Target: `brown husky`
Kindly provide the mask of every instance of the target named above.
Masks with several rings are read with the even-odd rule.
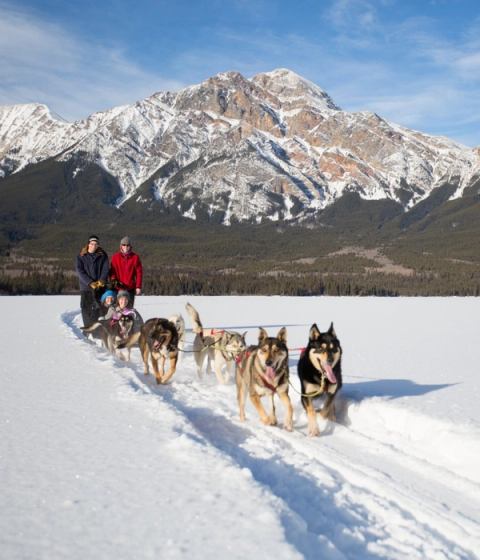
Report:
[[[158,384],[168,382],[175,372],[178,356],[178,334],[175,325],[167,319],[159,318],[151,318],[141,328],[139,332],[134,334],[125,342],[118,345],[117,348],[130,348],[138,343],[144,364],[144,371],[145,375],[149,375],[149,358],[151,358],[152,365],[156,380]],[[169,358],[169,369],[167,373],[164,373],[164,369],[166,358]]]
[[[293,426],[293,408],[288,394],[289,382],[288,350],[286,344],[286,330],[284,326],[278,333],[276,337],[269,337],[264,329],[260,327],[258,345],[247,348],[240,356],[237,366],[236,375],[237,395],[241,422],[245,420],[245,403],[247,392],[260,417],[261,421],[267,425],[277,425],[275,410],[274,397],[276,393],[284,403],[286,410],[286,417],[284,423],[285,429],[291,431]],[[268,416],[260,399],[264,396],[269,396],[271,403],[271,412]]]

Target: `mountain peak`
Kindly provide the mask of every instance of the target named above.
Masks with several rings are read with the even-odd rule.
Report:
[[[244,76],[239,72],[237,71],[225,71],[227,72],[222,72],[218,73],[209,79],[209,80],[220,81],[230,81],[245,80]]]
[[[306,79],[289,69],[285,68],[279,68],[268,72],[256,74],[251,80],[254,83],[275,94],[283,101],[294,101],[300,99],[309,102],[313,105],[322,109],[333,110],[340,110],[327,93],[314,83]]]
[[[0,111],[4,114],[12,114],[31,117],[47,117],[53,120],[58,120],[53,117],[49,109],[45,104],[37,103],[30,103],[0,106]]]
[[[299,83],[308,82],[307,80],[295,72],[287,68],[278,68],[270,71],[257,74],[257,76],[263,75],[271,77],[272,79],[281,80],[285,82],[290,84],[295,85]]]
[[[115,180],[122,204],[128,199],[172,209],[192,218],[205,215],[228,224],[231,219],[239,221],[283,220],[300,222],[316,215],[346,193],[353,193],[366,200],[385,200],[407,210],[425,200],[433,190],[449,181],[449,190],[459,185],[454,195],[458,198],[479,174],[480,153],[444,139],[432,137],[391,124],[374,113],[340,111],[324,90],[289,69],[279,68],[248,79],[238,72],[224,72],[176,93],[160,92],[131,106],[122,106],[94,114],[87,119],[68,124],[53,119],[46,106],[34,104],[0,108],[0,180],[20,171],[27,166],[52,158],[68,170],[66,180],[69,186],[76,184],[87,165],[95,165]]]

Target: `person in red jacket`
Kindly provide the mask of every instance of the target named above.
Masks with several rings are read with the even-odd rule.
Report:
[[[135,295],[141,295],[142,291],[143,268],[140,258],[132,249],[130,238],[126,236],[120,240],[120,250],[112,256],[109,275],[111,283],[119,289],[123,289],[128,291],[130,295],[130,303],[133,308]]]

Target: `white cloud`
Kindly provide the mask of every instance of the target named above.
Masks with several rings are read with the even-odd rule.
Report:
[[[132,102],[161,89],[177,89],[183,85],[177,82],[146,71],[127,58],[121,47],[113,48],[89,42],[73,35],[59,25],[44,20],[28,12],[0,2],[0,104],[12,104],[30,102],[42,102],[69,120],[85,117],[93,112]]]
[[[457,61],[458,66],[461,72],[469,74],[473,78],[480,79],[480,51],[472,53],[466,54],[459,57]]]
[[[422,59],[425,63],[434,65],[437,72],[446,71],[445,77],[452,79],[457,78],[472,83],[480,81],[480,39],[478,38],[480,31],[479,21],[473,21],[471,25],[463,31],[463,35],[455,39],[444,37],[434,28],[432,20],[424,18],[413,18],[397,26],[396,34],[402,37],[413,58]],[[429,71],[434,71],[432,66]]]
[[[326,16],[330,23],[337,28],[342,30],[349,29],[358,32],[373,28],[377,23],[378,19],[376,9],[373,3],[367,0],[334,0],[331,4],[330,8],[326,11]]]
[[[423,63],[416,69],[410,68],[403,58],[399,65],[386,58],[358,57],[355,50],[344,50],[340,56],[321,36],[317,42],[294,34],[277,35],[270,32],[255,35],[246,35],[223,28],[221,35],[222,42],[230,44],[231,49],[212,49],[207,45],[202,49],[181,52],[175,63],[189,72],[195,72],[208,61],[210,72],[205,78],[219,70],[237,70],[248,76],[280,66],[286,66],[316,83],[331,95],[335,103],[348,111],[370,110],[391,121],[426,133],[450,136],[467,145],[476,145],[474,127],[480,125],[480,101],[475,88],[470,88],[452,79],[452,69],[440,70],[430,63]],[[416,27],[415,38],[411,33],[408,40],[420,50],[440,48],[441,44],[428,35],[424,35],[421,46],[418,40],[420,30]],[[437,56],[450,60],[459,54],[449,51]],[[402,38],[405,42],[407,38],[404,33]]]
[[[44,103],[68,119],[84,117],[93,112],[141,99],[158,90],[175,89],[209,77],[221,71],[238,70],[248,77],[278,67],[288,67],[316,83],[330,94],[336,103],[346,110],[370,110],[399,124],[432,133],[448,135],[469,145],[479,144],[474,128],[479,127],[480,103],[478,93],[480,74],[480,19],[472,22],[456,40],[443,37],[432,18],[418,17],[387,23],[381,19],[383,7],[389,6],[393,0],[335,0],[322,15],[329,23],[328,31],[322,28],[316,38],[264,28],[241,32],[236,28],[220,27],[204,28],[210,39],[191,50],[186,44],[169,57],[169,65],[180,78],[175,81],[146,70],[131,60],[121,45],[114,48],[100,43],[92,44],[70,33],[59,25],[41,19],[30,12],[20,10],[0,0],[0,105],[34,101]],[[236,0],[237,7],[254,5],[248,0]],[[269,4],[262,0],[263,9]]]

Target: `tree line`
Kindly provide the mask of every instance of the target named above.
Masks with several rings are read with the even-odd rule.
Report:
[[[156,270],[148,270],[145,274],[143,290],[145,295],[265,295],[310,296],[328,295],[333,296],[480,296],[480,273],[476,270],[463,272],[459,274],[458,270],[435,272],[428,271],[418,272],[410,276],[374,272],[360,273],[327,273],[271,274],[252,272],[213,272],[197,270],[181,271],[163,268]],[[51,272],[28,271],[15,276],[0,274],[0,293],[6,295],[53,295],[78,293],[78,281],[76,276],[59,269]]]

